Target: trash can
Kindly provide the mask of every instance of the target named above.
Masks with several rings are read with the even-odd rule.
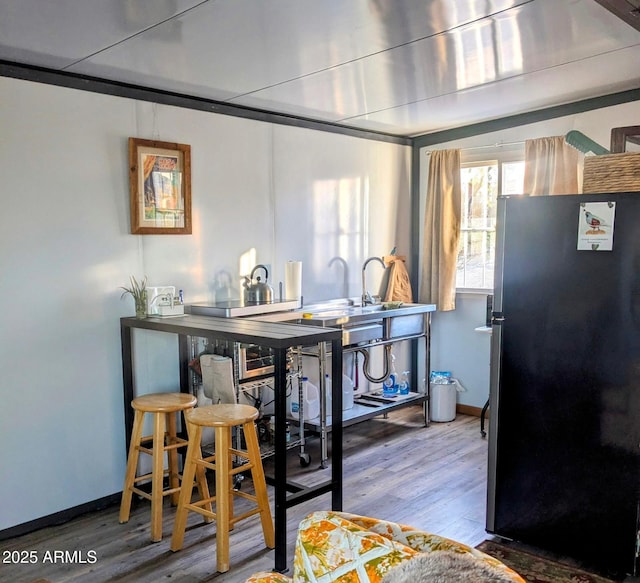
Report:
[[[430,420],[434,422],[447,422],[455,420],[456,415],[457,387],[456,383],[452,382],[444,384],[431,382],[430,385]]]

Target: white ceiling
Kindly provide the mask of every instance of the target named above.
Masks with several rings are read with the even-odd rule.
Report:
[[[414,136],[458,127],[640,87],[640,32],[592,0],[47,0],[0,0],[0,60],[110,80],[325,122],[401,136]]]

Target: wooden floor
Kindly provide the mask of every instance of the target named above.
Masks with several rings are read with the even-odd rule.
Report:
[[[475,546],[487,537],[484,529],[486,486],[487,440],[481,437],[479,418],[460,415],[452,423],[432,423],[428,429],[423,427],[420,406],[390,413],[388,419],[378,418],[344,429],[344,511],[401,522]],[[190,513],[184,548],[174,554],[169,548],[174,512],[166,499],[164,511],[164,540],[158,544],[149,541],[149,502],[142,500],[135,505],[129,523],[119,524],[117,507],[83,516],[60,526],[52,527],[0,543],[3,559],[12,551],[29,551],[36,560],[35,564],[0,564],[0,581],[19,583],[44,578],[54,583],[119,581],[140,583],[166,581],[185,583],[209,581],[239,583],[254,572],[273,569],[273,552],[264,548],[258,519],[254,516],[238,524],[231,534],[231,571],[222,575],[215,571],[215,524],[204,525],[200,516]],[[311,455],[311,466],[301,468],[296,450],[290,450],[291,471],[297,481],[312,484],[330,470],[318,469],[319,457],[318,439],[313,439],[306,449]],[[297,525],[303,516],[315,510],[329,509],[331,497],[327,494],[288,510],[289,565],[292,561]],[[269,460],[265,460],[265,471],[271,471]],[[249,481],[243,488],[251,489]]]

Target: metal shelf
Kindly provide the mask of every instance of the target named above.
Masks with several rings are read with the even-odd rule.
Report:
[[[428,398],[427,394],[423,393],[410,393],[409,395],[390,398],[393,402],[388,403],[367,401],[367,405],[357,402],[358,398],[357,396],[353,408],[343,411],[342,420],[342,426],[347,427],[379,416],[393,411],[413,405],[424,404]],[[309,431],[321,433],[322,427],[319,418],[313,420],[305,421],[305,428]],[[327,416],[326,431],[331,432],[331,416]]]

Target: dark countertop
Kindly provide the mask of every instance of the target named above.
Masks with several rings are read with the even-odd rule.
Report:
[[[137,319],[133,317],[125,317],[121,319],[122,326],[166,332],[191,336],[210,337],[231,341],[257,344],[273,348],[285,348],[295,346],[305,346],[341,338],[342,331],[338,329],[289,323],[260,321],[255,319],[243,318],[229,318],[205,316],[186,315],[174,317],[148,317],[144,319]]]

